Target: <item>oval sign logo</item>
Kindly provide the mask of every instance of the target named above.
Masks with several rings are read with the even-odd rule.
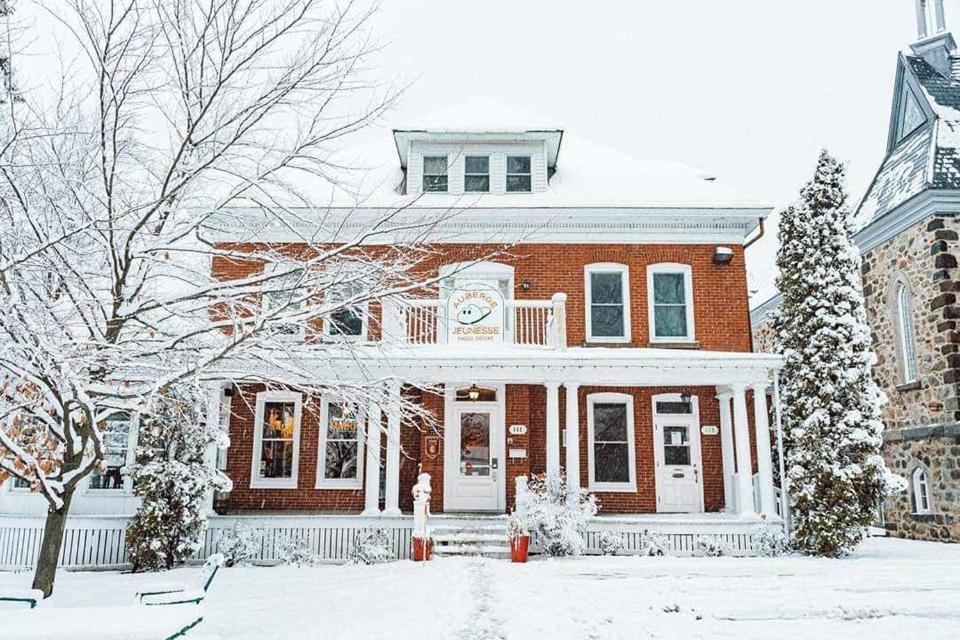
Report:
[[[477,283],[458,287],[450,295],[447,300],[448,343],[498,343],[504,340],[505,309],[504,298],[499,290],[484,283]]]

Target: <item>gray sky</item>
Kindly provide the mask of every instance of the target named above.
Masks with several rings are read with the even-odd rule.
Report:
[[[416,126],[417,117],[484,95],[519,111],[543,115],[541,124],[559,125],[580,136],[644,159],[685,161],[740,185],[750,185],[757,197],[779,208],[792,200],[811,173],[821,147],[849,163],[851,201],[857,201],[877,168],[883,154],[897,52],[915,40],[914,0],[483,0],[384,0],[373,30],[386,47],[376,72],[385,80],[405,79],[414,83],[386,124]],[[754,305],[772,293],[773,228],[766,239],[750,250],[751,287],[758,291]],[[946,0],[948,25],[960,29],[960,0]],[[41,45],[47,30],[41,22],[35,32]]]

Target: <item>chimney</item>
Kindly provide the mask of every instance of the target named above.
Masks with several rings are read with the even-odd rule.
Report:
[[[918,26],[918,41],[911,46],[914,53],[920,56],[946,78],[952,77],[952,67],[950,56],[956,49],[956,43],[951,33],[946,29],[943,0],[915,0]]]

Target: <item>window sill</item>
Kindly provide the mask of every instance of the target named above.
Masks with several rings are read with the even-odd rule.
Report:
[[[317,490],[325,491],[334,490],[343,490],[358,491],[363,489],[363,482],[358,480],[356,481],[352,480],[348,482],[331,482],[329,481],[316,484],[314,488]]]
[[[288,490],[294,490],[298,488],[296,479],[279,482],[269,482],[253,480],[249,484],[250,489],[273,490],[271,489]]]
[[[636,344],[628,339],[618,340],[605,340],[589,339],[580,345],[587,348],[615,348],[619,347],[624,348],[631,348],[636,347]]]
[[[92,489],[88,488],[84,495],[100,497],[129,497],[133,495],[132,491],[125,489]]]
[[[684,341],[652,341],[647,344],[647,348],[674,349],[698,350],[702,347],[699,342],[694,340],[688,341]]]
[[[912,382],[901,384],[896,386],[895,389],[899,392],[906,392],[918,390],[922,389],[922,385],[920,381],[912,381]]]
[[[605,484],[589,483],[588,487],[588,491],[592,492],[607,493],[637,493],[637,488],[635,484]]]
[[[917,513],[913,512],[915,513],[911,513],[912,519],[923,522],[931,522],[935,520],[934,514],[930,512],[921,513]]]

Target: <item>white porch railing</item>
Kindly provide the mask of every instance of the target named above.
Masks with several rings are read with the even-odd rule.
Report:
[[[562,350],[566,348],[566,295],[558,292],[549,300],[506,300],[507,314],[504,331],[505,342],[509,344]],[[444,313],[444,308],[439,299],[392,299],[383,301],[383,339],[413,345],[428,345],[445,344],[447,340],[447,320]]]

